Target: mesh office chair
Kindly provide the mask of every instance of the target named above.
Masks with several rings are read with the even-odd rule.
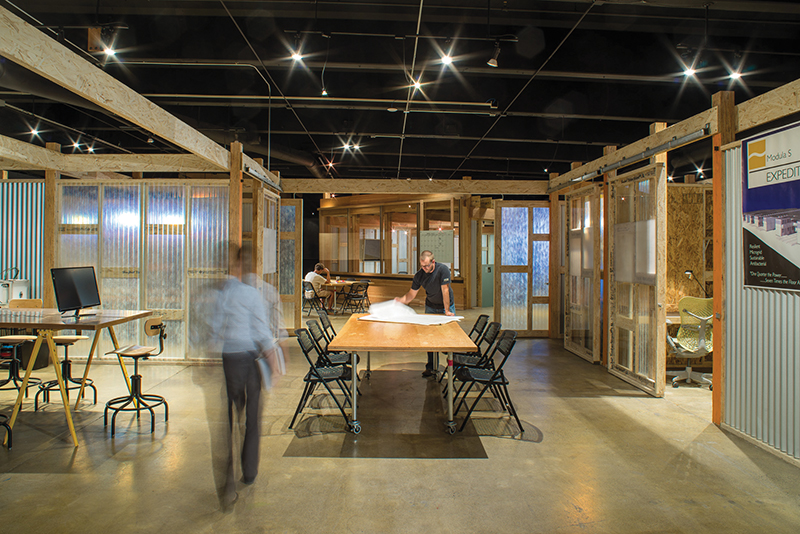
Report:
[[[668,348],[669,353],[679,358],[687,360],[687,365],[684,371],[666,373],[670,376],[674,375],[672,386],[677,388],[681,382],[708,385],[710,390],[712,386],[711,373],[700,373],[692,370],[691,360],[701,358],[713,351],[713,329],[710,321],[713,316],[713,298],[682,297],[678,304],[680,310],[681,324],[676,337],[667,336]]]
[[[138,420],[142,410],[149,410],[151,417],[151,433],[154,433],[155,421],[154,408],[161,405],[165,406],[165,421],[168,421],[168,404],[163,396],[152,394],[142,394],[142,378],[138,371],[138,364],[140,359],[146,360],[150,357],[157,356],[163,352],[166,335],[165,325],[160,318],[154,318],[146,321],[144,328],[147,336],[158,336],[159,344],[157,353],[155,347],[132,345],[116,349],[105,354],[116,354],[121,357],[133,358],[134,362],[134,373],[130,378],[130,394],[109,400],[106,404],[104,412],[104,426],[107,426],[109,410],[113,411],[111,423],[111,437],[115,436],[115,419],[120,411],[134,411]]]

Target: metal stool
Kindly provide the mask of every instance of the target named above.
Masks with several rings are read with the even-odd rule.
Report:
[[[164,341],[166,337],[165,326],[160,318],[148,320],[145,324],[145,333],[149,336],[159,335],[159,350],[155,353],[156,348],[136,345],[127,346],[107,353],[134,359],[134,373],[130,378],[130,395],[117,397],[107,401],[104,412],[104,426],[108,425],[108,414],[109,410],[113,411],[111,422],[111,437],[115,436],[115,419],[120,411],[126,411],[135,412],[138,420],[142,410],[149,410],[151,417],[151,434],[155,430],[155,417],[153,408],[163,405],[165,409],[165,421],[168,421],[168,404],[163,396],[142,393],[141,384],[142,377],[138,372],[138,364],[140,359],[147,359],[152,356],[156,356],[162,353],[164,348]]]
[[[8,366],[9,374],[8,378],[0,380],[0,390],[22,389],[23,376],[20,376],[21,362],[18,356],[18,347],[23,344],[29,342],[34,342],[38,336],[26,335],[8,335],[6,336],[0,336],[0,346],[2,346],[2,351],[0,355]],[[28,398],[28,388],[41,384],[41,379],[30,377],[25,391],[25,397]],[[32,354],[31,359],[37,356]],[[11,382],[12,386],[6,387]]]
[[[7,434],[8,438],[7,443],[7,448],[10,450],[12,446],[12,430],[8,423],[8,416],[4,415],[5,414],[0,414],[0,426],[5,427]]]
[[[68,347],[80,340],[88,339],[88,336],[78,335],[61,335],[52,337],[56,346],[63,346],[65,351],[65,357],[61,364],[61,373],[67,397],[69,399],[69,390],[74,389],[80,390],[81,380],[74,379],[71,375],[71,361],[69,360]],[[36,394],[35,399],[35,410],[38,410],[39,395],[42,395],[43,402],[50,403],[50,392],[59,390],[58,380],[50,380],[39,385],[39,390]],[[87,378],[86,381],[86,387],[91,388],[94,393],[94,405],[97,401],[97,392],[92,380]],[[76,384],[71,387],[70,384]]]

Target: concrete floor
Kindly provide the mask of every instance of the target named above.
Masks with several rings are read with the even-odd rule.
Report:
[[[431,402],[403,400],[404,457],[391,457],[395,448],[358,446],[369,438],[349,435],[322,396],[316,400],[293,432],[287,428],[301,391],[305,362],[294,339],[288,341],[288,373],[264,399],[260,472],[254,486],[239,486],[239,501],[226,513],[221,510],[215,489],[225,427],[221,411],[222,366],[144,363],[144,389],[167,396],[171,408],[168,424],[159,410],[154,434],[149,434],[149,416],[137,423],[128,415],[120,415],[114,440],[103,426],[104,401],[125,391],[117,366],[95,365],[91,374],[100,389],[97,406],[84,401],[74,416],[80,442],[77,450],[70,442],[61,405],[55,402],[34,413],[32,398],[26,402],[14,429],[14,448],[0,450],[0,501],[2,533],[29,532],[416,532],[625,533],[724,532],[795,533],[800,531],[800,469],[745,441],[710,424],[710,396],[707,390],[669,387],[665,399],[652,398],[564,350],[557,340],[519,339],[507,367],[513,398],[525,428],[523,436],[500,412],[482,410],[464,435],[429,434]],[[424,354],[372,354],[373,379],[363,383],[364,397],[379,393],[377,371],[408,371],[417,375],[411,386],[435,392],[430,381],[417,376],[424,366]],[[469,440],[480,447],[452,448],[454,457],[424,458],[427,452],[444,451],[448,440]],[[16,396],[0,390],[0,411],[9,414]],[[463,325],[467,331],[480,310],[470,310]],[[35,372],[49,380],[52,368]],[[369,450],[370,458],[352,457]]]

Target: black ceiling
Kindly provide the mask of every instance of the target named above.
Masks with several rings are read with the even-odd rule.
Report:
[[[270,157],[270,167],[286,177],[334,176],[348,178],[503,178],[546,179],[548,172],[567,172],[571,162],[600,158],[604,145],[622,146],[645,136],[652,121],[674,123],[709,108],[713,92],[733,89],[738,103],[798,78],[800,65],[800,3],[792,1],[705,1],[629,0],[609,1],[447,0],[337,1],[161,0],[0,0],[1,6],[63,42],[66,46],[218,142],[242,141],[251,157]],[[176,148],[105,113],[50,91],[42,80],[31,80],[4,61],[0,133],[39,144],[52,140],[68,147],[79,138],[81,152],[90,144],[102,152],[179,152]],[[672,153],[669,171],[678,176],[711,166],[708,143]],[[102,27],[119,52],[113,59],[87,51],[88,27]],[[697,77],[684,77],[684,65],[696,62]],[[451,66],[442,65],[441,54],[451,50],[454,60]],[[499,45],[498,68],[486,65]],[[289,57],[298,45],[304,57],[299,63]],[[729,79],[730,68],[744,74],[739,82]],[[421,90],[409,90],[411,80],[421,77]],[[39,124],[40,134],[32,137],[29,127]]]

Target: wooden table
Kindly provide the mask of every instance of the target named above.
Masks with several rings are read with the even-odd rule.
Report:
[[[323,288],[332,290],[334,293],[333,305],[334,311],[336,307],[336,303],[337,293],[343,289],[349,288],[358,281],[333,280],[329,283],[325,282],[326,283],[321,284]]]
[[[55,345],[52,338],[53,332],[64,330],[91,330],[95,332],[75,407],[77,407],[84,393],[85,384],[94,353],[98,344],[102,329],[107,328],[116,350],[119,346],[113,326],[152,315],[152,311],[144,310],[127,311],[123,310],[92,310],[93,315],[70,316],[64,317],[55,309],[28,308],[0,309],[0,328],[37,329],[37,336],[19,393],[8,426],[13,426],[21,407],[24,394],[39,350],[43,342],[47,343],[62,397],[67,422],[75,447],[79,446],[72,419],[64,383],[61,374]],[[129,379],[122,357],[117,358],[130,391]]]
[[[447,400],[448,408],[446,426],[449,433],[454,434],[456,426],[453,420],[453,352],[473,352],[477,350],[476,345],[462,329],[456,321],[441,325],[429,326],[399,323],[388,323],[357,320],[367,314],[353,314],[342,329],[328,346],[330,351],[346,351],[351,353],[352,374],[351,397],[352,415],[351,428],[357,435],[361,429],[357,416],[357,351],[376,351],[399,352],[414,351],[447,353]]]

